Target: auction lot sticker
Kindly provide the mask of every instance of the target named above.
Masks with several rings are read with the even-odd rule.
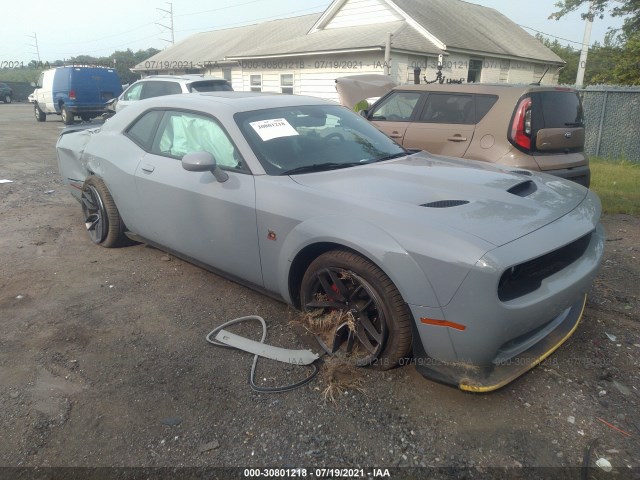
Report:
[[[250,123],[251,127],[255,130],[263,141],[267,141],[272,139],[299,135],[297,131],[292,127],[286,119],[282,118],[278,119],[264,120]]]

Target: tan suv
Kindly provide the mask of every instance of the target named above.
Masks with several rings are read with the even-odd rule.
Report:
[[[538,170],[571,180],[588,187],[590,182],[589,160],[584,151],[585,132],[582,104],[577,91],[569,88],[498,84],[409,85],[397,87],[381,98],[364,115],[378,128],[406,148],[425,150],[435,154],[492,162],[530,170]]]

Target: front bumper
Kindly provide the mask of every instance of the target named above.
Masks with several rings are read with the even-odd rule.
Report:
[[[518,239],[486,253],[469,272],[449,303],[437,308],[409,304],[414,320],[414,358],[419,371],[428,377],[474,391],[489,391],[499,388],[536,365],[550,354],[568,338],[579,322],[586,295],[598,270],[604,251],[604,229],[597,221],[600,214],[599,200],[590,191],[582,204],[573,211],[550,224]],[[501,277],[515,266],[533,262],[545,275],[537,284],[510,297],[501,296]],[[544,263],[537,264],[535,259],[544,258],[552,252],[568,253],[566,258],[575,253],[561,268],[554,270]],[[574,245],[579,245],[575,251],[566,251]]]
[[[477,393],[486,393],[502,388],[542,362],[564,343],[575,331],[580,323],[586,302],[586,294],[583,298],[564,311],[550,323],[554,326],[543,339],[518,355],[487,366],[478,366],[457,362],[447,362],[439,361],[428,356],[420,342],[414,343],[414,360],[417,370],[427,378],[455,386],[462,390]]]

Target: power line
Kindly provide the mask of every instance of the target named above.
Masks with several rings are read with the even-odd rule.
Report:
[[[248,5],[263,2],[268,0],[254,0],[240,4],[236,4],[224,7],[217,8],[203,11],[188,13],[177,15],[175,16],[178,17],[189,16],[219,11]]]
[[[249,20],[233,23],[220,25],[216,25],[212,30],[207,30],[208,31],[216,30],[221,29],[228,27],[249,25],[253,24],[257,22],[279,19],[290,18],[276,15],[277,16],[273,16]],[[291,11],[287,13],[291,14],[300,13],[318,9],[324,7],[324,5],[317,5],[306,9]],[[178,32],[203,31],[208,27],[199,27],[197,28],[181,30],[176,31]]]
[[[561,37],[558,37],[551,34],[534,29],[533,28],[522,25],[517,25],[523,28],[524,28],[535,32],[552,38],[565,41],[579,45],[582,49],[583,44],[582,42],[578,42]]]

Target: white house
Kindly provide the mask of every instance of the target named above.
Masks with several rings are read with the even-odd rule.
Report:
[[[235,90],[291,93],[317,96],[336,100],[335,79],[347,75],[371,73],[384,74],[387,65],[392,79],[398,83],[414,83],[414,69],[420,68],[420,77],[429,81],[436,80],[438,58],[442,54],[442,72],[446,81],[530,83],[539,81],[545,75],[542,84],[556,83],[563,61],[534,37],[496,10],[459,0],[336,0],[322,13],[289,18],[242,27],[198,33],[135,66],[132,70],[143,75],[164,74],[204,73],[223,77],[231,81]],[[391,38],[389,63],[385,63],[385,52],[389,33]]]

